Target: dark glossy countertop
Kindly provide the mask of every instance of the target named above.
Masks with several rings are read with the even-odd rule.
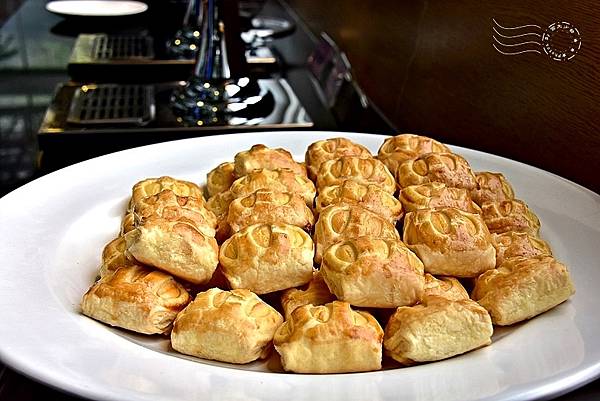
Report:
[[[56,169],[85,159],[125,148],[132,145],[110,141],[104,147],[87,149],[78,143],[78,150],[66,147],[62,150],[39,148],[37,140],[37,130],[57,85],[69,80],[66,67],[77,33],[82,31],[82,25],[74,24],[58,16],[48,13],[44,8],[46,0],[28,0],[0,27],[0,196],[12,189]],[[335,130],[341,127],[323,102],[322,97],[315,88],[305,67],[305,62],[315,43],[315,38],[299,20],[298,26],[293,35],[279,39],[274,44],[286,63],[285,74],[315,123],[315,129]],[[0,400],[39,400],[43,399],[74,400],[79,398],[65,394],[25,377],[5,366],[0,365]],[[600,399],[600,383],[596,381],[558,399],[566,401],[587,401]],[[266,15],[296,18],[276,1],[268,1],[262,12]],[[375,113],[372,131],[358,126],[357,131],[390,134],[394,132],[392,127]],[[121,30],[136,29],[155,22],[150,19],[132,19],[125,25],[114,24],[112,29]],[[93,33],[95,27],[84,27]]]

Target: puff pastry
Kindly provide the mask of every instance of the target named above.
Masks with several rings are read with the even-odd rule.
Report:
[[[439,296],[454,301],[465,299],[470,299],[469,295],[461,283],[455,277],[447,277],[441,276],[437,278],[427,272],[425,275],[424,296]]]
[[[157,194],[142,199],[135,204],[133,211],[135,226],[139,225],[152,216],[161,218],[170,221],[177,221],[188,222],[193,225],[204,234],[211,237],[215,237],[215,229],[217,225],[217,218],[211,211],[205,208],[204,202],[193,196],[186,197],[177,195],[171,190],[166,189]]]
[[[339,185],[348,179],[352,179],[360,183],[377,185],[385,191],[394,194],[396,190],[396,183],[394,177],[383,163],[377,159],[354,156],[344,156],[337,159],[325,161],[319,168],[317,179],[317,187],[320,193],[326,186]]]
[[[136,265],[119,267],[114,273],[103,277],[90,288],[83,297],[81,304],[82,312],[92,318],[111,325],[146,334],[165,334],[169,332],[176,316],[188,303],[191,299],[187,291],[168,274]]]
[[[310,231],[314,224],[314,217],[310,208],[308,208],[301,197],[293,193],[264,190],[257,190],[255,193],[236,199],[230,204],[227,221],[231,229],[234,233],[250,225],[260,223],[282,223],[294,225]]]
[[[477,187],[471,191],[471,197],[479,206],[486,202],[492,201],[496,202],[514,199],[514,191],[512,187],[506,179],[503,174],[491,172],[476,172],[475,175],[477,182]]]
[[[518,232],[524,232],[534,236],[539,236],[540,222],[538,218],[523,201],[515,199],[514,200],[497,202],[487,202],[482,204],[482,215],[486,225],[491,233],[502,233],[511,231]]]
[[[433,182],[441,182],[445,184],[449,187],[463,188],[470,191],[477,188],[477,182],[469,164],[463,157],[452,153],[428,153],[413,159],[407,160],[398,167],[396,177],[401,188],[413,185],[418,185]]]
[[[499,266],[507,259],[515,257],[528,257],[541,255],[552,256],[552,252],[548,243],[541,239],[530,235],[526,233],[510,232],[492,235],[494,241],[494,245],[496,249],[496,265]]]
[[[409,213],[405,217],[403,238],[408,247],[416,253],[423,262],[426,272],[436,275],[445,275],[459,277],[474,277],[486,271],[495,267],[495,251],[490,234],[480,215],[469,213],[453,208],[442,208],[438,209],[424,209]]]
[[[450,149],[443,144],[431,138],[412,134],[402,134],[386,139],[379,150],[377,158],[385,164],[394,175],[398,168],[404,161],[415,158],[427,153],[437,152],[438,153],[451,153]]]
[[[403,206],[406,212],[430,208],[452,207],[472,213],[480,213],[481,209],[472,200],[467,190],[463,188],[457,188],[447,187],[444,183],[438,182],[432,182],[430,183],[415,185],[411,185],[401,189],[399,199]]]
[[[226,190],[215,195],[208,199],[206,204],[206,208],[215,214],[217,221],[217,225],[215,237],[220,243],[230,236],[230,228],[227,222],[227,216],[231,202],[235,199],[230,190]]]
[[[119,236],[107,244],[104,248],[102,254],[102,261],[99,273],[101,277],[111,274],[118,268],[121,267],[133,266],[137,263],[127,257],[126,252],[127,248],[126,241],[124,236]]]
[[[206,187],[209,198],[216,195],[229,189],[232,183],[235,181],[236,177],[234,171],[234,162],[225,162],[220,164],[212,170],[207,174],[207,182]]]
[[[297,174],[290,170],[281,169],[279,170],[258,170],[236,180],[232,185],[230,190],[234,198],[238,198],[244,196],[254,193],[257,189],[267,189],[275,191],[288,192],[294,193],[300,195],[304,200],[308,207],[312,207],[316,193],[315,185],[308,177]]]
[[[234,158],[235,170],[235,176],[240,177],[254,171],[264,169],[272,170],[281,169],[289,169],[295,173],[306,176],[306,168],[303,164],[295,162],[290,152],[282,148],[270,148],[261,144],[253,145],[249,150],[237,153]]]
[[[313,277],[305,288],[293,288],[283,291],[281,298],[281,304],[284,312],[285,320],[289,320],[293,311],[298,307],[311,304],[315,306],[324,305],[337,299],[330,291],[322,276],[320,271],[313,271]]]
[[[314,239],[316,246],[315,262],[320,263],[325,249],[334,243],[342,241],[346,239],[355,238],[362,236],[368,236],[399,240],[400,237],[398,232],[390,222],[376,214],[360,206],[344,204],[336,204],[325,208],[320,214],[317,222],[315,226]]]
[[[119,233],[121,236],[127,233],[135,228],[135,216],[132,210],[128,211],[127,211],[121,223],[120,231]]]
[[[471,297],[486,309],[487,309],[495,325],[510,325],[533,317],[553,308],[566,300],[576,292],[570,277],[567,267],[550,256],[520,257],[506,259],[502,265],[498,268],[482,274],[477,280]]]
[[[222,269],[232,288],[245,288],[257,294],[263,294],[298,286],[305,284],[312,279],[313,268],[314,246],[312,239],[308,234],[298,227],[286,224],[256,224],[245,228],[224,242],[220,249],[219,259]]]
[[[139,226],[126,237],[128,252],[138,261],[144,264],[152,266],[168,272],[179,278],[183,279],[195,284],[201,284],[209,281],[218,264],[218,246],[215,239],[204,234],[191,224],[183,221],[170,221],[152,216],[145,220],[144,224]]]
[[[403,211],[402,204],[391,194],[383,190],[379,186],[372,184],[363,184],[352,179],[348,179],[339,185],[328,186],[321,191],[317,197],[315,211],[319,214],[325,207],[339,203],[354,204],[365,208],[379,215],[394,224],[403,216]]]
[[[365,307],[388,308],[415,304],[422,298],[424,287],[424,267],[418,257],[399,240],[383,239],[368,237],[360,237],[355,239],[351,239],[331,245],[325,252],[321,266],[321,273],[330,290],[340,300],[345,301],[355,306]]]
[[[309,176],[315,182],[320,167],[323,162],[336,159],[343,156],[357,156],[365,158],[372,157],[370,151],[365,147],[346,138],[329,138],[331,139],[322,140],[312,143],[308,148],[305,155],[305,161]]]
[[[487,311],[475,302],[469,299],[458,300],[454,301],[442,297],[430,296],[424,298],[421,304],[411,307],[399,307],[385,327],[384,347],[387,354],[400,363],[408,365],[420,362],[427,362],[441,360],[473,350],[490,344],[493,331],[492,321]]]
[[[170,189],[178,196],[188,197],[191,196],[196,198],[200,201],[204,201],[204,200],[201,188],[196,184],[191,182],[177,179],[167,176],[156,178],[150,178],[140,181],[133,186],[132,195],[129,206],[129,210],[132,210],[134,205],[144,198],[155,195],[166,189]]]
[[[356,372],[376,370],[381,369],[383,331],[377,321],[367,312],[351,310],[350,303],[335,301],[322,306],[307,305],[299,307],[292,312],[290,319],[283,323],[276,332],[274,339],[275,348],[280,355],[284,370],[300,373],[333,373]]]
[[[243,364],[267,357],[271,349],[271,344],[275,331],[283,322],[282,316],[274,309],[253,293],[244,289],[225,291],[215,288],[199,294],[176,318],[171,335],[171,342],[174,349],[182,353],[208,359],[239,364]]]

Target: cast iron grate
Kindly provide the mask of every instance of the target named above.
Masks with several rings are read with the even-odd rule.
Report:
[[[149,122],[153,117],[155,107],[154,100],[154,91],[152,86],[144,85],[127,85],[104,84],[100,85],[84,85],[75,91],[67,119],[68,123],[85,124],[130,124],[143,125]]]
[[[99,35],[94,38],[93,49],[93,57],[96,59],[108,59],[113,60],[118,59],[145,58],[153,58],[152,40],[148,37],[136,35]]]

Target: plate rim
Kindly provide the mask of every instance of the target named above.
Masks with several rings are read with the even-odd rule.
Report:
[[[28,363],[9,352],[5,352],[5,347],[0,344],[0,360],[12,369],[36,381],[60,391],[91,398],[102,399],[115,399],[106,394],[101,394],[93,390],[80,385],[73,385],[69,382],[55,383],[56,377],[52,375],[48,375],[46,369],[36,369],[37,365],[32,362]],[[583,386],[600,377],[600,359],[593,364],[566,377],[562,377],[556,382],[547,377],[539,381],[538,386],[530,391],[535,398],[561,395]],[[100,156],[65,167],[34,180],[8,193],[0,199],[0,205],[23,192],[45,180],[50,180],[58,175],[81,169],[82,165],[89,165],[127,153],[133,150],[142,151],[146,148],[157,148],[167,146],[175,146],[184,142],[209,141],[215,136],[207,136],[174,140],[127,149]],[[592,196],[595,202],[600,203],[600,195],[585,187],[549,171],[501,156],[465,147],[450,145],[454,152],[464,150],[478,153],[482,155],[496,159],[503,163],[515,164],[520,168],[532,169],[538,173],[542,173],[569,185],[576,190]],[[346,135],[374,137],[379,137],[382,141],[391,135],[320,130],[313,130],[309,131],[263,131],[252,133],[253,136],[288,134],[294,135],[315,134],[330,138]],[[507,393],[503,392],[486,399],[503,399]],[[218,137],[248,135],[247,133],[227,133]],[[338,375],[328,375],[328,377],[343,376],[349,377],[346,373]],[[249,372],[253,374],[268,374],[265,372]],[[352,375],[363,375],[375,372],[366,372]],[[301,375],[305,377],[315,376],[322,377],[318,375]],[[387,371],[380,371],[378,373],[384,373]]]
[[[49,12],[62,16],[67,17],[122,17],[136,15],[146,12],[149,8],[147,4],[141,1],[135,0],[53,0],[45,4],[45,9]],[[113,2],[120,3],[127,3],[139,7],[132,11],[123,13],[111,14],[107,14],[99,13],[101,14],[88,13],[66,12],[63,10],[52,9],[54,5],[61,4],[75,3],[73,2],[82,3],[109,3]]]

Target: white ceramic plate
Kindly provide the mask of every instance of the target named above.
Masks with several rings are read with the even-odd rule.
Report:
[[[212,400],[379,400],[398,399],[431,400],[487,400],[530,399],[560,394],[590,381],[600,374],[600,314],[598,310],[598,289],[600,285],[600,197],[584,188],[544,171],[498,157],[462,148],[453,148],[471,162],[474,170],[502,171],[514,186],[518,197],[526,201],[542,221],[542,236],[550,242],[557,258],[569,266],[578,291],[571,300],[530,321],[508,329],[496,330],[492,346],[444,361],[407,368],[368,373],[320,376],[271,373],[266,363],[235,366],[179,356],[169,349],[168,340],[134,335],[101,324],[81,315],[79,311],[80,298],[94,280],[103,246],[116,235],[133,184],[143,178],[166,175],[202,182],[210,169],[256,143],[285,147],[301,160],[307,145],[319,139],[343,135],[365,145],[375,153],[383,140],[382,136],[320,132],[269,132],[199,138],[138,148],[101,157],[72,166],[34,181],[0,199],[0,317],[0,357],[8,365],[47,384],[93,399],[162,400],[185,399]]]
[[[110,17],[134,15],[144,12],[148,9],[147,4],[137,1],[115,0],[66,0],[64,1],[52,1],[46,4],[46,9],[51,12],[59,15],[66,16],[95,17]]]

